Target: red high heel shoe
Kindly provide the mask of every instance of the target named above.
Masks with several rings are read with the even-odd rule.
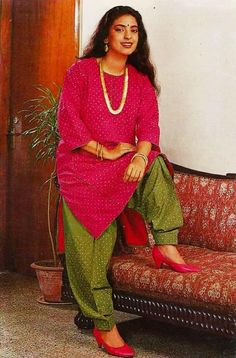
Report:
[[[160,268],[163,263],[167,264],[169,266],[175,271],[183,273],[188,272],[199,272],[200,270],[200,268],[196,266],[189,264],[182,264],[176,263],[168,258],[162,254],[157,246],[154,246],[152,250],[152,255],[158,269],[159,268]]]
[[[123,346],[119,347],[113,347],[106,344],[101,336],[100,331],[95,327],[93,331],[93,334],[97,342],[99,348],[103,347],[108,354],[119,357],[127,357],[127,358],[136,356],[135,355],[135,352],[132,347],[125,343]]]

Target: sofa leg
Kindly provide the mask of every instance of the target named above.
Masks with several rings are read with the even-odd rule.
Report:
[[[92,319],[87,317],[83,315],[83,313],[79,311],[77,315],[75,316],[74,321],[75,325],[80,329],[92,329],[94,328],[94,324]]]

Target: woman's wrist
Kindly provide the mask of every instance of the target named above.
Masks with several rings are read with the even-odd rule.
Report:
[[[112,150],[110,150],[105,147],[103,147],[103,158],[108,160],[112,160],[113,159],[113,155]]]
[[[146,154],[138,152],[137,151],[131,159],[131,163],[132,162],[137,158],[141,158],[144,163],[145,163],[145,168],[148,164],[148,158]]]

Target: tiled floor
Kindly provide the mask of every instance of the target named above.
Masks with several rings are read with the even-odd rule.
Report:
[[[39,296],[38,284],[36,279],[15,274],[5,272],[0,274],[0,358],[100,358],[109,356],[97,347],[90,331],[80,332],[72,321],[77,311],[75,305],[40,305],[36,300]],[[116,312],[116,316],[119,323],[119,329],[125,339],[135,347],[138,358],[220,358],[236,358],[236,348],[232,340],[228,342],[223,338],[219,338],[194,331],[178,328],[149,320],[145,320],[132,315]]]

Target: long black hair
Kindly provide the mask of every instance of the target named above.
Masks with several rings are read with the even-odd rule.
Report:
[[[139,12],[128,6],[116,6],[111,9],[104,14],[99,23],[87,46],[86,47],[81,58],[99,57],[103,57],[106,53],[104,49],[104,40],[107,38],[109,30],[115,20],[123,15],[129,15],[133,16],[136,20],[138,25],[139,37],[137,46],[136,50],[132,54],[128,56],[127,62],[133,65],[136,69],[142,73],[147,75],[150,81],[159,95],[160,89],[155,80],[155,69],[153,65],[150,60],[150,51],[147,39],[147,33],[143,24],[142,17]]]

